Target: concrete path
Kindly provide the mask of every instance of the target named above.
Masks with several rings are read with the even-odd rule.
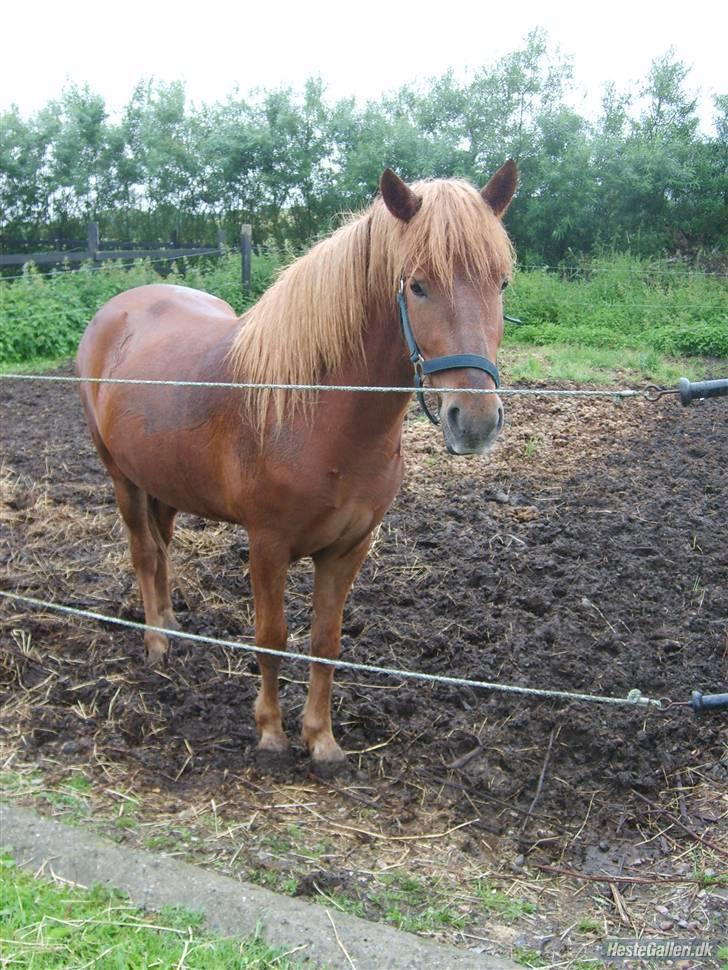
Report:
[[[138,906],[156,911],[165,905],[179,905],[205,914],[208,927],[221,935],[242,937],[259,931],[269,944],[287,950],[306,945],[293,958],[310,960],[310,966],[347,970],[449,970],[516,970],[517,965],[507,960],[436,943],[333,910],[298,900],[147,851],[120,847],[86,831],[35,815],[31,810],[0,803],[0,850],[9,850],[19,865],[36,873],[44,863],[62,878],[88,886],[99,884],[124,890]]]

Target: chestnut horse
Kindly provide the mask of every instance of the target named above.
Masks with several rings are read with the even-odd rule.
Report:
[[[228,382],[412,386],[414,361],[418,375],[429,374],[432,386],[493,389],[498,376],[493,363],[504,329],[501,292],[512,272],[513,251],[501,220],[516,188],[516,166],[509,160],[480,192],[462,180],[431,180],[409,185],[386,169],[375,202],[284,270],[258,303],[239,318],[223,300],[189,288],[157,284],[132,289],[111,299],[94,317],[81,340],[76,364],[79,377]],[[402,426],[409,399],[403,393],[320,392],[97,383],[81,384],[81,396],[93,440],[110,475],[125,525],[148,625],[178,630],[170,596],[168,551],[178,510],[243,525],[249,533],[249,563],[255,610],[255,643],[269,648],[285,650],[284,586],[290,563],[310,555],[315,567],[310,655],[328,658],[338,657],[344,602],[369,548],[372,535],[395,497],[403,477]],[[503,426],[503,408],[496,394],[471,395],[454,392],[443,395],[441,410],[444,439],[450,453],[484,454]],[[330,711],[333,667],[313,663],[301,731],[315,764],[332,767],[345,756],[333,737]],[[280,755],[287,747],[278,698],[279,659],[258,654],[262,679],[254,710],[261,751]],[[165,656],[170,642],[161,632],[145,631],[146,659],[155,664]]]

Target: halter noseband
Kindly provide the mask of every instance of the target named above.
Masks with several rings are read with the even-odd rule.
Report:
[[[401,326],[415,375],[416,396],[420,406],[430,421],[437,426],[440,422],[440,418],[429,410],[423,392],[425,376],[450,369],[475,368],[483,371],[493,378],[496,389],[500,386],[498,369],[495,364],[485,357],[473,354],[459,354],[439,357],[429,360],[425,360],[416,341],[409,318],[404,290],[404,276],[401,276],[397,297]]]

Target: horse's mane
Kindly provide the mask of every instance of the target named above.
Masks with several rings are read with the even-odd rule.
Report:
[[[453,179],[416,182],[410,187],[423,201],[418,213],[406,224],[392,215],[379,197],[365,212],[350,216],[344,225],[283,270],[258,303],[241,317],[241,324],[230,351],[233,380],[252,383],[315,384],[330,379],[347,359],[363,357],[363,329],[374,308],[391,306],[393,320],[396,316],[396,291],[402,271],[419,270],[445,286],[450,286],[457,272],[465,272],[478,285],[511,276],[514,253],[505,229],[475,188],[465,181]],[[275,394],[277,421],[300,406],[305,410],[316,400],[312,393],[249,391],[245,409],[261,434],[265,425],[271,393]]]

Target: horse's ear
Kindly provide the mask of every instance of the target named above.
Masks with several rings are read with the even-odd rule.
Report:
[[[518,178],[517,166],[513,159],[509,159],[493,176],[481,190],[482,197],[491,208],[497,217],[502,217],[506,211],[516,190]]]
[[[394,216],[402,221],[407,222],[414,216],[421,206],[422,200],[388,167],[383,173],[380,179],[380,188],[383,200],[388,209]]]

